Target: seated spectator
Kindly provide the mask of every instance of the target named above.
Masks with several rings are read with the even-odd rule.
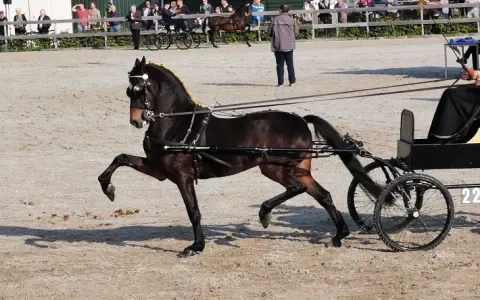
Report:
[[[218,14],[222,13],[221,8],[217,6],[215,9],[215,13],[219,13]]]
[[[21,13],[21,9],[19,8],[16,9],[16,14],[13,21],[18,23],[14,25],[15,35],[22,35],[26,34],[26,25],[24,22],[28,21],[27,20],[24,14]]]
[[[116,6],[112,4],[108,8],[107,18],[117,18],[121,17],[120,13],[117,11]],[[121,28],[121,25],[119,21],[111,21],[109,22],[108,22],[110,26],[110,31],[113,32],[120,32]]]
[[[164,6],[161,11],[162,20],[163,20],[165,26],[168,26],[171,22],[171,18],[174,14],[171,10],[170,8],[171,4],[167,3],[165,3]],[[174,2],[173,0],[172,2]]]
[[[305,0],[304,3],[303,10],[314,10],[314,7],[312,3],[311,5],[311,0]],[[305,22],[312,22],[312,14],[310,13],[306,13],[301,16],[302,21]]]
[[[347,23],[347,12],[339,12],[337,18],[338,22],[343,23]],[[340,8],[338,9],[344,8],[348,8],[348,7],[347,3],[343,2],[343,0],[338,0],[334,7],[335,8]]]
[[[49,29],[51,26],[51,24],[38,24],[37,29],[40,34],[48,34]],[[45,10],[43,9],[40,10],[40,15],[38,18],[39,21],[47,20],[51,20],[50,17],[47,16]]]
[[[228,10],[229,5],[227,1],[228,0],[221,0],[221,5],[220,7],[221,13],[226,13],[230,12]]]

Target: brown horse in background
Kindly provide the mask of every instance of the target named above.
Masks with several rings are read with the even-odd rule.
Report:
[[[245,40],[246,44],[251,48],[248,38],[247,32],[250,32],[250,25],[252,22],[251,6],[248,4],[241,4],[236,10],[233,14],[227,17],[218,16],[214,16],[206,17],[203,21],[202,26],[202,30],[204,34],[205,32],[207,24],[210,29],[208,33],[210,41],[215,48],[219,48],[215,43],[214,38],[219,31],[222,30],[226,32],[237,32],[243,33]],[[248,26],[248,31],[245,30]]]

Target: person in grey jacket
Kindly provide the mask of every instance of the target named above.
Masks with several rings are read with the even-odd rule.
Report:
[[[290,86],[294,85],[296,81],[293,60],[293,51],[295,48],[296,37],[298,34],[298,27],[296,22],[293,17],[288,14],[291,7],[285,3],[280,6],[280,14],[274,18],[269,25],[268,31],[271,38],[271,50],[274,52],[276,60],[276,66],[278,81],[278,86],[283,86],[284,80],[284,66],[286,62],[288,75]]]

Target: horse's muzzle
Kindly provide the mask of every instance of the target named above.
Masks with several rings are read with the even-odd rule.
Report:
[[[131,125],[132,125],[139,129],[143,128],[144,124],[145,126],[147,122],[143,120],[132,120],[130,121]]]

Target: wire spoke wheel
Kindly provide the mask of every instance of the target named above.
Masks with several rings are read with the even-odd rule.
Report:
[[[388,247],[395,251],[429,250],[439,245],[448,234],[453,224],[454,216],[454,207],[451,195],[446,187],[439,181],[431,176],[424,174],[409,173],[398,177],[387,186],[381,194],[375,207],[374,222],[380,237]]]
[[[170,47],[171,41],[169,36],[165,33],[159,33],[157,36],[156,41],[156,45],[157,49],[167,49]]]
[[[152,34],[147,36],[144,43],[147,48],[147,49],[152,50],[158,50],[159,48],[157,46],[157,36],[156,34]]]
[[[361,185],[359,183],[358,179],[353,178],[348,190],[347,197],[347,203],[350,216],[357,226],[359,226],[363,233],[371,234],[376,232],[373,217],[375,206],[377,199],[372,195]],[[364,167],[371,179],[384,188],[397,177],[390,168],[380,161],[374,161]],[[395,167],[396,171],[402,174],[406,171],[392,160],[388,162]]]
[[[194,47],[197,48],[199,47],[201,43],[206,43],[206,36],[202,34],[194,32],[190,34],[192,38],[193,44]]]
[[[190,48],[192,46],[193,42],[191,35],[187,33],[183,32],[182,33],[178,33],[175,38],[175,42],[177,47],[182,50],[186,50]]]

